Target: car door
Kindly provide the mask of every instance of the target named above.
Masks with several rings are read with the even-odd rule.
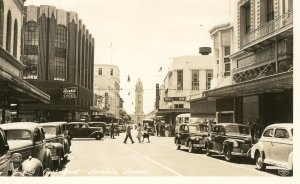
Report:
[[[270,150],[270,160],[272,160],[272,162],[278,163],[286,165],[288,161],[288,157],[291,152],[293,147],[292,136],[291,136],[286,128],[276,128],[275,131],[274,136],[271,143]]]
[[[269,128],[265,130],[260,140],[258,141],[262,144],[263,150],[265,154],[265,159],[269,160],[270,158],[270,150],[271,144],[273,137],[274,132],[274,128]]]
[[[80,127],[80,132],[82,137],[89,137],[89,136],[93,131],[93,129],[90,129],[87,124],[82,124],[81,129]]]
[[[44,162],[45,152],[46,154],[45,140],[42,132],[41,129],[37,128],[35,128],[33,135],[33,144],[32,157],[39,159],[42,163]]]

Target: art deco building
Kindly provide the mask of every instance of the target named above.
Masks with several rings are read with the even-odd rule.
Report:
[[[1,123],[20,120],[18,116],[19,107],[21,104],[40,103],[50,103],[50,96],[40,90],[34,86],[22,79],[22,71],[25,67],[24,63],[20,62],[21,50],[21,33],[23,22],[24,0],[0,0],[0,113],[1,111],[0,121]]]
[[[139,123],[141,123],[144,118],[143,105],[143,93],[144,91],[142,82],[140,78],[139,78],[136,84],[135,91],[135,107],[134,118],[134,122]]]
[[[94,39],[89,31],[75,12],[70,12],[50,6],[43,5],[39,7],[35,6],[27,6],[25,9],[25,14],[23,32],[23,47],[22,60],[26,66],[22,76],[27,81],[45,92],[51,96],[51,104],[47,105],[39,104],[32,106],[23,105],[21,111],[24,117],[29,117],[33,119],[44,119],[49,121],[70,120],[80,119],[80,115],[84,114],[87,115],[93,105],[93,77],[94,55]]]

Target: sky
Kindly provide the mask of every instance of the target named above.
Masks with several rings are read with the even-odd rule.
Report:
[[[133,114],[135,102],[134,97],[135,84],[140,77],[144,87],[144,113],[146,114],[154,110],[155,94],[155,83],[162,84],[172,60],[173,57],[189,55],[199,55],[198,51],[199,47],[207,46],[212,47],[212,41],[209,32],[210,29],[216,25],[226,23],[230,20],[230,4],[229,0],[27,0],[24,5],[51,5],[64,10],[77,12],[83,23],[95,39],[95,64],[110,64],[118,66],[120,70],[120,83],[121,89],[120,94],[124,101],[124,108],[128,113]],[[161,66],[163,71],[158,72]],[[129,74],[131,81],[127,80]]]

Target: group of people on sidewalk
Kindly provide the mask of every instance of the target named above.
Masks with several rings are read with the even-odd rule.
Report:
[[[148,139],[148,143],[150,143],[150,138],[148,130],[148,127],[147,126],[143,127],[142,128],[141,124],[138,124],[137,128],[136,126],[137,134],[137,138],[139,142],[139,143],[144,142],[145,137],[146,138]],[[126,136],[124,142],[126,144],[128,137],[132,142],[132,144],[135,143],[132,138],[131,131],[132,127],[128,125],[126,128]]]

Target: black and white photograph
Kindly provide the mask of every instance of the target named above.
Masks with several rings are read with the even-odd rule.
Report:
[[[196,183],[226,182],[231,183],[296,183],[297,157],[293,158],[293,135],[294,123],[297,119],[297,97],[294,91],[294,51],[297,45],[294,41],[294,21],[296,5],[293,0],[0,0],[0,184],[12,181],[21,182],[29,179],[35,183],[42,178],[46,182],[56,178],[58,183],[67,180],[89,183],[95,180],[101,182],[116,179],[116,183],[179,183],[183,182]]]

